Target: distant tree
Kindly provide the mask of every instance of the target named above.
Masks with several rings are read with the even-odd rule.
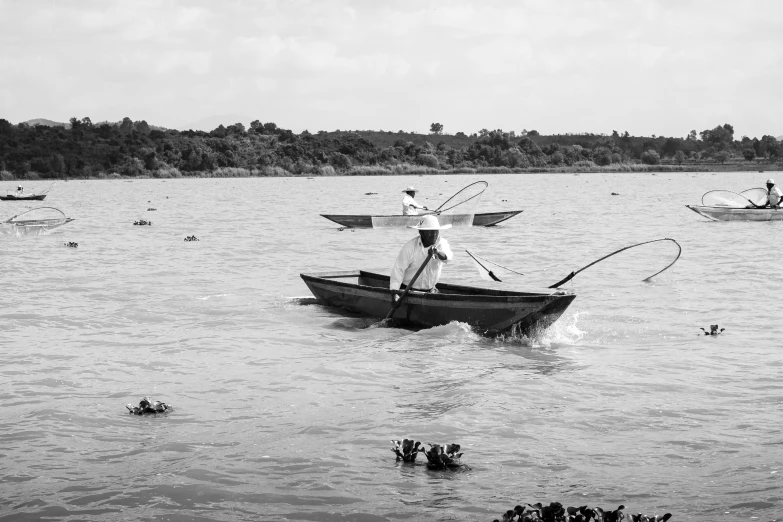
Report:
[[[132,132],[133,128],[133,123],[131,119],[127,117],[124,117],[119,127],[119,129],[120,133],[124,134],[128,134]]]
[[[438,158],[434,155],[430,154],[419,154],[416,158],[416,162],[419,164],[427,167],[436,169],[439,168],[439,162]]]
[[[85,127],[91,128],[93,125],[91,120],[89,117],[85,117],[81,119],[81,124]]]
[[[696,130],[691,130],[687,137],[688,140],[695,141],[698,139]]]
[[[534,130],[531,130],[527,132],[527,136],[538,136],[540,135],[538,131]]]
[[[565,158],[562,152],[558,150],[558,151],[554,152],[550,157],[550,163],[554,165],[561,165],[565,160]]]
[[[227,128],[228,133],[236,135],[244,135],[246,131],[244,125],[241,123],[236,123],[232,125],[229,125]]]
[[[433,134],[438,135],[442,134],[443,129],[443,125],[439,123],[432,123],[430,127],[430,133]]]
[[[593,160],[597,165],[602,166],[607,166],[611,164],[612,160],[612,151],[608,148],[604,146],[594,148],[593,155]]]
[[[641,159],[644,164],[653,165],[658,165],[660,162],[660,157],[658,153],[654,150],[648,150],[643,153]]]
[[[714,159],[722,164],[729,158],[729,154],[728,152],[724,150],[720,150],[713,154]]]
[[[50,158],[50,171],[54,172],[56,175],[60,176],[64,175],[66,167],[64,158],[62,154],[56,153]]]
[[[615,130],[613,130],[612,133],[612,138],[619,138],[619,133]]]
[[[464,132],[460,131],[455,134],[455,137],[462,138],[467,138],[466,134]]]
[[[148,134],[152,131],[151,130],[149,126],[145,120],[140,120],[142,121],[135,122],[134,125],[134,130],[145,135],[150,135]]]
[[[71,126],[71,129],[76,129],[80,127],[81,126],[81,122],[78,118],[74,117],[71,117],[69,121]]]
[[[680,165],[684,162],[685,158],[685,154],[682,150],[678,150],[675,154],[675,161]]]
[[[350,169],[352,166],[352,161],[348,156],[338,152],[335,152],[329,159],[330,164],[339,169],[346,170]]]
[[[749,161],[753,161],[754,160],[756,156],[756,152],[755,151],[752,147],[748,147],[748,148],[743,149],[742,154],[745,160]]]
[[[483,128],[478,133],[480,137],[486,136],[488,135],[490,131],[488,129],[484,128]]]

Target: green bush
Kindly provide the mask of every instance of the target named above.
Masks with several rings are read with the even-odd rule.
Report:
[[[434,169],[438,169],[439,166],[439,162],[437,157],[431,154],[419,154],[416,158],[416,162],[420,165]]]
[[[15,179],[15,178],[11,172],[3,170],[4,171],[0,171],[0,180],[5,181],[11,181]]]

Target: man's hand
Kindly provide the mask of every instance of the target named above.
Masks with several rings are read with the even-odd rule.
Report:
[[[392,293],[393,302],[395,303],[399,301],[400,297],[398,294],[394,293],[393,295]]]
[[[437,248],[433,245],[430,249],[433,255],[433,256],[442,261],[446,259],[446,255],[439,252]]]

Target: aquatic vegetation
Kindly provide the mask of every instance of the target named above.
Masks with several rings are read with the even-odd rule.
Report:
[[[188,236],[183,240],[187,242],[194,241],[199,241],[199,239],[194,235],[190,235],[192,236]]]
[[[599,507],[589,507],[585,505],[578,507],[564,507],[560,502],[552,502],[548,505],[544,505],[540,502],[535,504],[518,505],[502,514],[500,519],[495,519],[493,522],[619,522],[628,519],[632,522],[667,522],[672,516],[671,512],[663,515],[644,515],[640,513],[628,516],[624,514],[625,506],[621,505],[615,509],[605,510]]]
[[[134,225],[143,226],[150,226],[152,225],[151,221],[147,221],[143,219],[136,221],[132,224]]]
[[[401,441],[397,440],[390,441],[394,444],[394,446],[391,451],[397,455],[397,460],[401,460],[405,462],[415,462],[417,456],[420,451],[423,451],[423,448],[420,448],[421,442],[406,438]]]
[[[74,242],[68,242],[63,244],[66,246],[72,248],[76,248],[78,247],[78,243]]]
[[[154,401],[144,396],[136,407],[131,404],[127,404],[126,407],[132,414],[140,415],[154,413],[161,413],[173,410],[172,405],[159,401]]]

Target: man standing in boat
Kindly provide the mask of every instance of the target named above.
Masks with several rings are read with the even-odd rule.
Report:
[[[418,215],[418,209],[428,210],[426,207],[419,204],[414,199],[416,191],[415,187],[409,186],[402,191],[407,194],[403,199],[402,203],[403,207],[403,215]]]
[[[16,197],[22,197],[24,191],[22,186],[20,185],[19,185],[16,192]]]
[[[411,290],[423,292],[437,292],[435,286],[439,279],[443,265],[453,259],[453,254],[448,243],[445,238],[440,237],[440,231],[451,228],[451,224],[441,226],[436,216],[432,215],[427,215],[416,225],[408,227],[419,231],[419,236],[413,238],[404,244],[397,257],[390,276],[390,290],[398,290],[406,288],[427,257],[430,250],[434,254],[415,282]],[[395,293],[395,302],[399,297]]]
[[[768,194],[768,201],[766,206],[771,208],[780,209],[781,199],[783,199],[783,193],[779,188],[775,186],[775,183],[773,179],[768,179],[766,183]]]

